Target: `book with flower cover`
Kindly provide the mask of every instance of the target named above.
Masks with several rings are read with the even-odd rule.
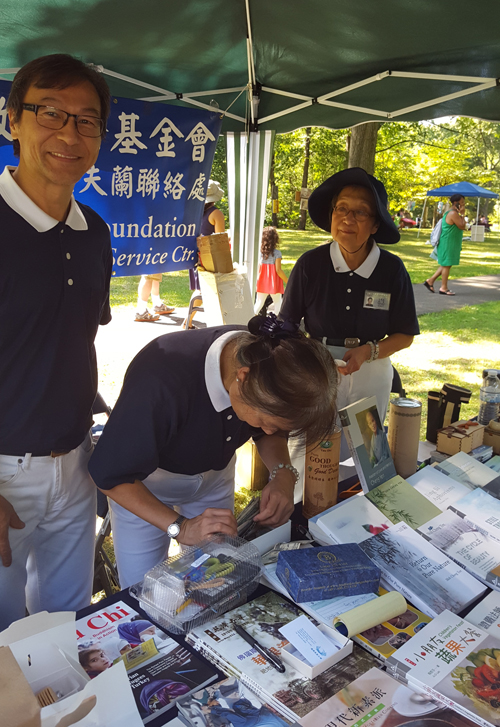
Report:
[[[376,399],[374,396],[364,398],[339,410],[339,418],[364,492],[366,493],[395,476],[396,472],[385,433],[377,411]]]
[[[421,611],[433,618],[446,609],[459,613],[486,592],[487,588],[450,558],[435,547],[420,534],[405,523],[399,523],[359,544],[360,548],[379,566],[382,572],[381,585],[388,590],[396,590]]]
[[[436,699],[443,704],[450,707],[474,722],[483,726],[500,725],[500,641],[487,632],[465,619],[445,610],[390,657],[386,663],[386,670],[392,675],[408,684],[411,688]]]

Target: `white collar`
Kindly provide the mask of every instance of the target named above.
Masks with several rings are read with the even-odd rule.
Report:
[[[374,240],[372,246],[372,247],[366,259],[358,268],[353,271],[351,271],[344,258],[337,242],[333,240],[330,246],[330,255],[332,262],[335,271],[340,273],[353,272],[366,279],[370,277],[374,270],[378,262],[380,255],[380,250]]]
[[[228,341],[241,333],[241,330],[230,331],[222,335],[213,342],[207,352],[205,360],[205,381],[211,402],[215,410],[219,412],[231,407],[230,397],[223,384],[220,369],[220,359],[222,350],[228,342]]]
[[[53,218],[38,207],[24,191],[18,186],[11,173],[17,168],[12,166],[6,166],[0,177],[0,194],[8,205],[26,221],[40,233],[49,231],[61,222]],[[66,219],[65,224],[75,230],[88,230],[87,222],[80,208],[72,195],[69,213]]]

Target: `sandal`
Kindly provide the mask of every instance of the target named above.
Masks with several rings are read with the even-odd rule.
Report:
[[[159,320],[160,316],[158,315],[152,315],[147,309],[144,313],[140,313],[136,312],[135,317],[135,321],[138,322],[155,322]]]
[[[427,280],[425,280],[423,284],[431,293],[434,293],[435,291],[433,285],[429,284]]]
[[[167,306],[163,301],[160,306],[154,306],[153,310],[155,315],[170,315],[175,312],[175,308],[173,307]]]
[[[448,290],[445,291],[439,290],[439,294],[444,295],[451,296],[455,296],[455,293],[448,289]]]

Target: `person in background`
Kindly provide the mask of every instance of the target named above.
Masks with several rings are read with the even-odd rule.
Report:
[[[263,230],[260,253],[261,257],[256,288],[257,293],[255,307],[255,313],[258,314],[262,308],[268,295],[271,295],[274,305],[274,313],[279,316],[284,286],[289,280],[281,267],[282,252],[278,249],[279,241],[279,236],[275,227],[267,227]]]
[[[221,200],[224,194],[223,189],[217,181],[210,179],[207,187],[204,210],[200,230],[200,235],[205,236],[217,233],[221,233],[225,231],[225,220],[224,215],[221,210],[216,207],[215,203]],[[192,322],[196,313],[196,309],[202,307],[203,303],[200,291],[200,285],[198,271],[194,268],[189,268],[189,280],[190,290],[193,291],[191,298],[187,317],[183,327],[188,329],[193,328]]]
[[[466,228],[466,223],[464,215],[465,209],[465,198],[459,194],[455,194],[450,197],[452,208],[443,216],[441,232],[437,249],[437,259],[439,266],[436,271],[431,277],[424,281],[424,285],[430,292],[435,293],[434,284],[439,277],[442,277],[441,286],[438,292],[443,295],[452,296],[456,295],[448,287],[449,274],[452,266],[459,264],[462,245],[463,232]]]
[[[381,423],[385,420],[393,376],[390,355],[410,346],[419,329],[411,280],[400,258],[378,246],[397,243],[400,235],[387,209],[387,193],[383,183],[360,168],[351,168],[336,173],[310,194],[308,210],[313,222],[323,230],[331,232],[333,241],[308,251],[299,258],[290,275],[282,303],[280,318],[299,324],[302,318],[308,334],[326,345],[333,358],[346,363],[338,369],[340,379],[337,403],[339,409],[365,397],[375,396]],[[340,461],[350,457],[346,441],[342,436]]]
[[[170,315],[175,311],[174,307],[169,306],[162,301],[160,294],[160,284],[163,277],[162,273],[143,275],[140,280],[138,290],[138,299],[135,317],[135,321],[140,322],[156,322],[163,315]],[[150,295],[152,299],[153,313],[148,310],[148,302]]]
[[[109,287],[112,265],[112,253],[109,228],[97,212],[74,200],[74,185],[96,163],[109,112],[110,96],[106,82],[96,69],[67,54],[53,54],[30,61],[16,73],[7,102],[14,152],[19,158],[18,167],[6,167],[0,177],[0,215],[2,234],[0,261],[0,558],[0,631],[13,621],[39,611],[75,611],[90,604],[93,581],[96,493],[86,465],[92,450],[92,408],[97,392],[97,367],[94,340],[99,326],[110,322]],[[22,279],[30,296],[17,296],[16,289]]]

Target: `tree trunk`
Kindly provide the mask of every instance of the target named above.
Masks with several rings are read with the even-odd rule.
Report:
[[[275,209],[275,200],[278,201],[279,197],[278,191],[278,187],[275,183],[275,155],[273,150],[273,154],[270,172],[271,197],[272,213],[271,218],[272,226],[277,227],[279,226],[278,222],[278,213],[274,211]]]
[[[302,184],[302,188],[307,188],[308,184],[308,173],[310,157],[310,145],[311,127],[306,127],[305,154],[303,171]],[[300,218],[298,228],[300,230],[306,230],[307,210],[301,208],[300,213]]]
[[[358,125],[352,128],[349,143],[349,150],[348,167],[361,167],[368,173],[373,175],[374,171],[375,154],[376,148],[378,130],[380,126],[380,122],[369,122]]]

